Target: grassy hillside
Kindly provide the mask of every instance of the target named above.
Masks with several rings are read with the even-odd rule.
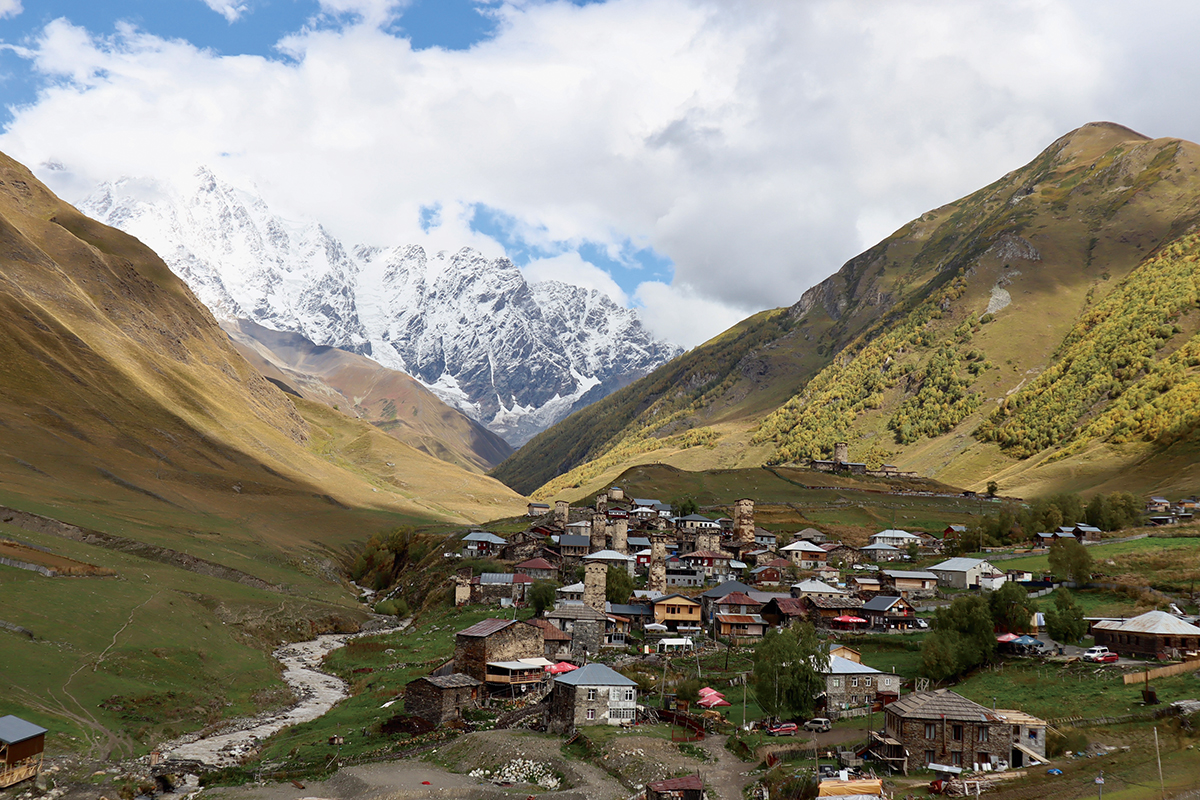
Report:
[[[394,437],[434,457],[474,472],[483,472],[496,466],[514,451],[507,442],[457,410],[448,406],[409,375],[385,368],[367,358],[332,347],[316,345],[299,334],[273,331],[246,320],[221,324],[240,353],[266,377],[288,392],[334,407],[348,415],[367,421]]]
[[[158,737],[286,701],[269,650],[274,643],[327,630],[354,629],[365,616],[344,578],[343,559],[372,535],[410,524],[466,524],[522,512],[525,501],[497,481],[422,453],[362,421],[284,394],[241,357],[209,314],[158,257],[133,238],[88,219],[56,198],[18,163],[0,158],[0,535],[118,573],[115,577],[57,578],[0,566],[0,652],[4,652],[0,714],[17,713],[51,728],[51,750],[84,746],[95,756],[144,750]],[[83,528],[74,538],[57,535],[55,522],[30,522],[21,511]]]
[[[1008,493],[1033,495],[1062,489],[1085,490],[1120,479],[1134,462],[1144,480],[1120,487],[1154,491],[1192,451],[1192,423],[1179,414],[1187,408],[1190,337],[1196,328],[1191,269],[1200,204],[1200,147],[1177,139],[1150,140],[1118,125],[1098,122],[1064,136],[1029,164],[965,198],[930,211],[850,262],[789,309],[763,313],[538,437],[493,472],[509,484],[542,496],[574,497],[593,491],[633,464],[660,461],[693,470],[794,462],[831,455],[834,441],[849,441],[851,459],[874,465],[887,462],[945,482],[977,489],[994,477]],[[1117,313],[1132,306],[1135,318]]]

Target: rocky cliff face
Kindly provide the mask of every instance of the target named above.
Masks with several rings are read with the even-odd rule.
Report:
[[[490,259],[471,249],[430,254],[418,246],[347,248],[315,222],[288,222],[272,212],[260,196],[234,188],[202,167],[186,192],[156,184],[127,180],[103,185],[80,207],[86,214],[133,234],[157,251],[219,319],[247,318],[270,329],[300,333],[317,344],[335,346],[369,356],[381,364],[413,375],[444,399],[517,446],[564,417],[581,403],[594,401],[679,354],[679,347],[653,339],[632,310],[621,308],[600,292],[553,281],[531,286],[508,259]]]

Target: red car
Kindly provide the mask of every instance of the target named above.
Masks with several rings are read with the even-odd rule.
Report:
[[[1109,652],[1098,656],[1093,659],[1093,663],[1116,663],[1119,659],[1118,653]]]
[[[772,727],[767,730],[768,735],[775,736],[795,736],[798,730],[798,726],[794,723],[782,723]]]

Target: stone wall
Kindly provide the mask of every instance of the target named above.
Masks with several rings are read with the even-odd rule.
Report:
[[[490,661],[506,661],[524,658],[538,658],[544,655],[544,638],[540,628],[521,622],[517,622],[485,637],[475,637],[457,636],[454,657],[455,671],[471,676],[482,682],[486,680],[486,664]]]

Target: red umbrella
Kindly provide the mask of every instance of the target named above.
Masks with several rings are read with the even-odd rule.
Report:
[[[567,662],[559,662],[559,663],[546,668],[546,671],[552,674],[559,674],[564,673],[578,669],[578,667]]]
[[[700,689],[698,693],[702,698],[713,695],[724,698],[724,695],[716,690],[709,687],[705,687]]]
[[[844,623],[866,623],[865,619],[856,616],[846,615],[842,615],[835,618],[832,621]]]
[[[997,642],[1005,643],[1013,641],[1019,637],[1017,635],[1010,633],[1006,633],[996,637]]]

